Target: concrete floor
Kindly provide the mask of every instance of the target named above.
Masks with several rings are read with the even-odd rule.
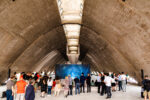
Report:
[[[61,91],[60,96],[56,97],[55,97],[53,93],[52,96],[46,96],[45,98],[41,98],[40,95],[40,91],[37,91],[35,100],[105,100],[106,96],[107,95],[103,96],[100,96],[97,92],[97,88],[93,87],[92,88],[92,92],[90,93],[83,93],[79,95],[68,96],[68,98],[64,98],[63,93],[63,91]],[[128,85],[127,88],[127,92],[121,92],[123,91],[119,92],[120,91],[114,92],[112,94],[112,98],[107,100],[144,100],[140,98],[140,96],[141,88],[137,86]],[[1,100],[6,100],[5,97],[4,99],[0,99]],[[0,88],[0,91],[2,91],[2,88]]]
[[[97,88],[93,87],[92,89],[92,93],[83,93],[79,95],[68,96],[68,98],[64,98],[63,95],[63,90],[60,95],[61,96],[55,97],[54,95],[50,96],[46,96],[46,98],[41,98],[39,94],[37,96],[36,94],[36,99],[34,100],[104,100],[106,99],[106,95],[104,96],[100,96],[97,92]],[[107,100],[144,100],[140,98],[140,96],[141,88],[137,86],[133,86],[129,85],[127,87],[127,92],[124,92],[120,91],[122,92],[116,91],[118,92],[113,92],[112,97],[113,98]]]

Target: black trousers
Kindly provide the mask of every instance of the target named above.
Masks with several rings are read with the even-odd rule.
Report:
[[[112,94],[111,93],[111,87],[107,86],[106,87],[107,98],[111,98]]]
[[[98,93],[100,93],[100,90],[101,82],[99,82],[97,83],[98,87]]]
[[[72,85],[69,85],[69,90],[70,88],[69,95],[72,95],[72,91],[73,89]]]
[[[91,85],[89,84],[87,84],[87,93],[90,92],[91,92]]]
[[[123,90],[122,89],[122,81],[118,81],[119,91]]]
[[[104,82],[101,82],[102,89],[101,90],[101,95],[105,95],[103,94],[106,93],[106,86]]]
[[[83,88],[83,92],[85,92],[84,83],[81,83],[81,93]]]

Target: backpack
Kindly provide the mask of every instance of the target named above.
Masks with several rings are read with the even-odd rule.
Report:
[[[150,80],[146,80],[144,84],[146,90],[149,91],[150,91]]]

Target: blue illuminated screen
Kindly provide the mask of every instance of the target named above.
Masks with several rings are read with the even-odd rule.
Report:
[[[57,64],[55,68],[55,71],[56,75],[54,76],[61,78],[59,79],[64,79],[66,76],[71,75],[71,76],[74,80],[75,77],[78,77],[79,78],[83,72],[85,77],[86,76],[88,75],[86,74],[90,74],[90,65],[89,64],[85,65],[87,64]]]

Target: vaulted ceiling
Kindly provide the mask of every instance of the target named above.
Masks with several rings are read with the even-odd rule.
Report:
[[[144,69],[145,74],[150,74],[150,9],[150,0],[127,0],[124,2],[121,0],[93,0],[85,0],[83,15],[82,25],[80,35],[80,46],[81,52],[80,59],[83,63],[87,63],[91,64],[91,69],[98,71],[110,71],[119,72],[124,71],[129,74],[135,77],[140,81],[140,70]],[[14,2],[10,0],[0,0],[0,80],[6,78],[9,67],[13,71],[21,72],[22,71],[39,71],[45,69],[53,70],[56,63],[64,63],[68,60],[66,54],[66,39],[64,31],[61,22],[56,1],[54,0],[15,0]]]

